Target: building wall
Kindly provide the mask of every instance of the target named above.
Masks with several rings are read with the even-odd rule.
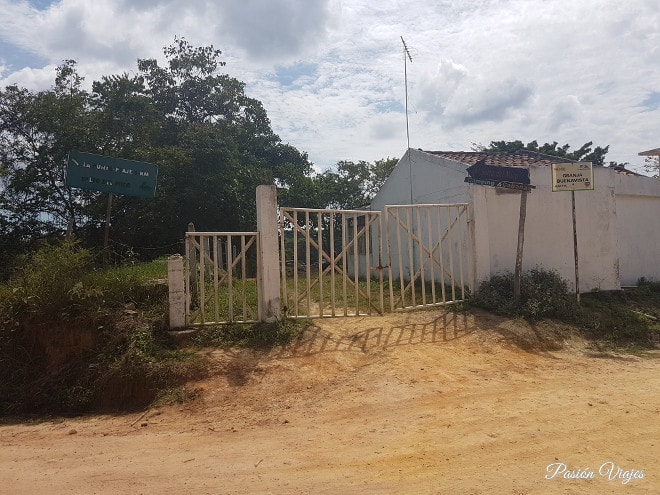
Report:
[[[568,282],[573,291],[575,287],[575,264],[572,222],[571,192],[551,192],[551,173],[549,167],[530,167],[530,182],[537,187],[528,193],[523,252],[523,272],[538,267],[555,270]],[[596,170],[594,180],[596,187],[594,191],[580,191],[575,193],[580,287],[581,291],[619,289],[619,277],[616,238],[616,210],[613,189],[607,185],[600,173],[606,170]],[[516,258],[518,229],[520,214],[520,194],[484,186],[470,185],[474,203],[476,256],[481,259],[477,267],[476,282],[487,279],[494,274],[514,271]]]
[[[411,205],[411,193],[414,204],[444,204],[469,203],[469,191],[464,179],[467,175],[464,165],[457,162],[416,150],[410,149],[401,159],[386,182],[371,203],[371,211],[382,211],[382,221],[381,225],[383,241],[382,250],[383,256],[387,256],[388,250],[386,235],[388,228],[392,237],[389,247],[389,258],[383,262],[391,265],[395,278],[398,278],[402,268],[407,274],[409,259],[413,257],[413,265],[417,265],[422,255],[416,247],[410,254],[404,238],[400,254],[395,233],[398,226],[390,219],[390,225],[386,225],[385,205]],[[453,253],[466,244],[464,235],[456,231],[453,240]],[[438,233],[437,224],[434,219],[431,237],[436,240]],[[377,254],[376,236],[372,234],[372,252]],[[446,228],[446,220],[444,216],[439,222],[442,230]],[[452,263],[445,261],[445,266],[456,265],[460,262],[457,257]],[[443,257],[449,257],[449,242],[445,248]],[[473,280],[474,273],[465,274],[466,279]],[[399,266],[399,259],[403,259],[404,267]],[[425,233],[421,236],[426,240],[429,234]],[[413,182],[411,187],[410,183],[411,169]],[[467,247],[462,250],[468,257]],[[425,216],[422,224],[427,225]],[[412,213],[415,225],[415,213]],[[428,279],[431,274],[426,273]],[[457,274],[460,268],[456,267]]]
[[[594,290],[617,290],[623,285],[634,285],[641,276],[660,281],[660,180],[624,175],[607,168],[594,168],[594,191],[575,191],[580,290],[584,292]],[[415,204],[452,203],[469,202],[472,216],[471,224],[473,271],[471,275],[473,286],[495,274],[514,270],[520,209],[520,193],[465,183],[466,165],[416,150],[409,150],[396,166],[392,174],[372,203],[371,209],[384,211],[385,205],[411,204],[410,169],[413,173],[412,197]],[[523,271],[537,266],[556,270],[575,289],[575,262],[573,246],[571,192],[551,192],[551,169],[546,166],[532,167],[530,171],[531,183],[537,187],[528,194],[523,263]]]
[[[628,177],[617,174],[613,180],[616,190],[617,225],[621,284],[625,286],[636,285],[639,278],[644,277],[650,280],[660,281],[660,179],[653,179],[642,177]]]
[[[390,176],[372,201],[371,209],[375,211],[383,211],[385,205],[400,205],[411,204],[411,193],[412,195],[412,204],[465,203],[469,200],[467,185],[464,181],[467,174],[465,165],[417,150],[409,149],[395,167]],[[413,181],[412,192],[410,185],[411,168]]]

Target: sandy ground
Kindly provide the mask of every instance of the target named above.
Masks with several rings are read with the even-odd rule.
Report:
[[[267,352],[208,350],[213,363],[213,377],[195,385],[201,390],[200,398],[191,404],[147,410],[144,414],[87,417],[34,424],[0,425],[0,494],[368,494],[372,493],[467,494],[660,494],[660,353],[641,356],[596,353],[578,339],[569,336],[560,350],[545,338],[559,330],[547,324],[535,327],[482,314],[467,316],[432,310],[379,317],[321,320],[296,344]]]

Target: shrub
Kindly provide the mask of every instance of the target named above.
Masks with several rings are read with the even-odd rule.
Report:
[[[142,407],[152,400],[162,387],[178,387],[188,376],[203,373],[204,363],[195,355],[174,349],[167,343],[163,332],[167,300],[167,285],[153,279],[167,275],[165,262],[106,269],[94,269],[92,252],[81,248],[76,241],[67,241],[56,245],[47,246],[21,259],[18,271],[11,282],[0,285],[0,414],[77,413],[89,411],[99,407],[116,409]]]
[[[641,277],[638,281],[637,291],[647,295],[651,294],[660,293],[660,281],[651,281],[645,278],[646,277]]]
[[[9,285],[12,293],[1,309],[4,315],[10,314],[21,323],[35,320],[49,322],[54,318],[63,319],[77,314],[84,305],[84,300],[88,295],[82,289],[81,279],[92,268],[93,258],[92,252],[81,248],[76,241],[68,240],[60,244],[46,246],[20,259],[21,268],[15,281]]]
[[[476,305],[502,315],[521,316],[533,320],[537,320],[545,317],[562,316],[576,307],[573,297],[569,292],[567,282],[561,278],[555,270],[547,270],[537,267],[527,272],[523,273],[521,277],[521,296],[517,305],[514,301],[514,283],[513,274],[507,273],[496,275],[481,283],[473,302]]]

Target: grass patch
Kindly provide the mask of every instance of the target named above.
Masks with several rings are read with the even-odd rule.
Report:
[[[340,274],[333,277],[329,274],[325,274],[320,281],[317,274],[312,274],[309,281],[303,276],[298,277],[297,284],[293,276],[286,279],[286,297],[282,296],[282,306],[288,308],[288,314],[295,317],[315,317],[321,315],[331,315],[334,301],[335,314],[342,315],[345,311],[350,314],[358,313],[367,314],[389,313],[397,309],[439,303],[446,301],[463,299],[463,295],[469,296],[468,289],[457,284],[453,286],[449,284],[434,283],[417,278],[414,284],[405,281],[402,286],[400,279],[393,279],[391,286],[389,280],[384,279],[382,285],[382,309],[380,304],[381,290],[380,282],[376,280],[367,281],[361,279],[355,284],[354,278],[347,279],[345,284]]]
[[[192,389],[184,385],[185,386],[171,387],[165,388],[159,391],[152,405],[156,407],[179,404],[183,404],[195,400],[199,395],[199,391],[195,389]]]
[[[583,294],[581,298],[581,305],[573,312],[566,316],[566,321],[576,324],[586,332],[589,337],[595,339],[605,346],[611,348],[647,349],[652,348],[660,344],[660,290],[650,290],[645,286],[641,285],[631,290],[612,292],[599,292]]]
[[[217,347],[224,348],[237,347],[265,349],[287,344],[301,337],[309,324],[303,320],[294,320],[288,319],[272,323],[244,324],[231,324],[201,327],[194,339],[194,343],[200,347]]]
[[[207,322],[248,321],[256,319],[258,304],[257,285],[256,280],[251,279],[244,282],[239,279],[233,279],[230,287],[225,278],[222,284],[218,283],[217,292],[212,280],[205,280],[203,306],[201,292],[198,288],[193,288],[191,309],[194,322]]]
[[[94,266],[94,256],[73,240],[45,247],[23,258],[11,281],[0,285],[0,415],[74,414],[103,410],[130,410],[143,407],[154,399],[161,390],[181,386],[186,380],[205,373],[205,362],[197,353],[176,349],[166,334],[167,285],[159,281],[167,276],[167,260],[100,269]]]

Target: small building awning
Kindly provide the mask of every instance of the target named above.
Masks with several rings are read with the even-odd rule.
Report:
[[[638,156],[660,156],[660,148],[656,148],[651,150],[645,151],[638,153]]]

